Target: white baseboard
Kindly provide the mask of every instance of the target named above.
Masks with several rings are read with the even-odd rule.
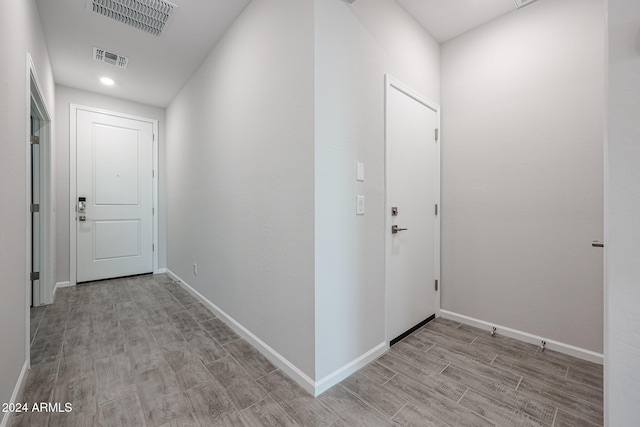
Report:
[[[16,403],[19,397],[22,395],[26,382],[29,366],[29,360],[25,360],[23,366],[12,394],[9,402],[6,403]],[[13,413],[7,411],[0,422],[0,427],[6,427],[10,425],[11,418]]]
[[[64,288],[72,286],[70,282],[68,281],[64,281],[66,282],[57,282],[54,287],[53,292],[53,297],[52,295],[53,301],[55,301],[55,295],[58,289],[60,288]]]
[[[354,360],[319,380],[315,382],[315,396],[317,396],[340,382],[352,374],[378,358],[387,351],[389,347],[387,342],[382,342],[358,358]]]
[[[251,344],[272,363],[282,370],[309,393],[315,396],[315,384],[313,380],[284,357],[234,319],[197,291],[168,268],[167,273],[171,278],[179,283],[186,290],[203,304],[237,333]]]
[[[318,381],[315,381],[303,372],[287,359],[214,304],[169,269],[165,269],[167,274],[229,326],[240,336],[245,339],[273,364],[280,369],[311,395],[317,396],[339,382],[377,358],[388,350],[388,345],[384,342],[371,349],[363,355],[326,376]]]
[[[168,268],[159,268],[161,269],[157,269],[153,274],[163,274],[167,273]]]
[[[477,319],[453,312],[441,309],[440,313],[442,317],[485,330],[490,331],[495,327],[496,333],[525,342],[540,345],[542,340],[546,342],[546,348],[576,357],[581,359],[600,364],[604,364],[604,355],[596,352],[557,341],[525,332]]]

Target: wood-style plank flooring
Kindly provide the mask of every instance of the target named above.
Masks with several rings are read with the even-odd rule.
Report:
[[[13,417],[13,426],[336,426],[379,426],[396,425],[425,426],[597,426],[603,424],[602,367],[594,364],[531,345],[443,319],[434,320],[400,342],[383,356],[317,398],[311,397],[166,275],[119,279],[58,290],[54,305],[32,309],[32,364],[21,402],[47,402],[72,403],[73,412],[27,413]]]

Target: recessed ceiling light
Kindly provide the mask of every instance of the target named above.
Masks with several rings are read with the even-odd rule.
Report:
[[[101,77],[100,80],[104,85],[110,86],[114,85],[115,81],[110,78],[106,77]]]

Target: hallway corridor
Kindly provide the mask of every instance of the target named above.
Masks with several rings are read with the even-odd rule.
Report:
[[[394,425],[435,426],[602,426],[602,367],[547,350],[542,355],[536,347],[443,319],[435,320],[393,347],[387,354],[314,400],[166,275],[127,278],[59,289],[54,305],[32,309],[32,366],[21,402],[50,402],[71,403],[73,410],[68,413],[27,413],[14,417],[13,426],[198,426],[231,425],[235,426],[286,425],[363,426]]]

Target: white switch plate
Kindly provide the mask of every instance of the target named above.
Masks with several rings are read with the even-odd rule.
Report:
[[[357,165],[357,180],[360,181],[364,181],[364,164],[358,162]]]
[[[357,196],[357,215],[364,215],[365,213],[365,197],[363,196]]]

